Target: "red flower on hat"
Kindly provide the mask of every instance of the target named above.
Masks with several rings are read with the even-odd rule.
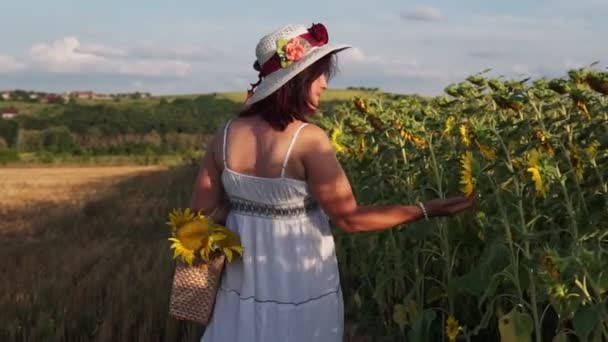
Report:
[[[297,38],[292,38],[286,45],[284,49],[285,49],[285,55],[287,60],[290,61],[296,61],[300,60],[303,56],[305,52],[305,48],[302,44],[300,40],[296,37]]]
[[[328,42],[328,34],[327,30],[323,24],[314,24],[314,22],[310,28],[308,28],[308,31],[314,39],[325,44]]]

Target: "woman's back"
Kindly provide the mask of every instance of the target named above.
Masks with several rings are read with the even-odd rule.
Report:
[[[229,211],[225,224],[240,236],[244,252],[243,258],[226,265],[212,318],[202,341],[324,341],[341,341],[343,326],[343,303],[334,242],[327,218],[310,193],[302,164],[294,154],[294,150],[305,154],[305,148],[299,148],[298,139],[307,123],[293,122],[284,132],[276,132],[252,118],[235,120],[227,124],[224,130],[221,152],[223,168],[221,178]],[[232,321],[234,325],[225,325],[225,321]]]
[[[279,178],[283,177],[305,181],[305,172],[304,167],[299,157],[303,151],[303,146],[297,144],[298,137],[306,134],[301,130],[307,125],[299,120],[291,123],[282,131],[275,130],[269,124],[259,117],[232,119],[225,127],[223,150],[216,155],[224,155],[225,161],[225,168],[239,173],[262,178]]]

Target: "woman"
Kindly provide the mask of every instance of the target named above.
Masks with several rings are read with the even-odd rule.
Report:
[[[324,130],[306,121],[319,107],[319,99],[334,71],[334,54],[349,47],[345,45],[329,46],[327,31],[320,23],[307,29],[299,25],[288,25],[263,37],[257,46],[254,68],[260,72],[260,81],[254,85],[239,117],[228,122],[214,137],[203,160],[192,199],[192,208],[207,213],[214,212],[214,218],[239,234],[244,248],[244,258],[227,265],[217,294],[214,312],[203,337],[202,342],[249,341],[343,341],[343,301],[333,239],[328,219],[342,230],[350,233],[378,231],[424,218],[451,215],[470,207],[474,200],[473,196],[433,200],[416,205],[364,206],[358,205],[346,175]]]

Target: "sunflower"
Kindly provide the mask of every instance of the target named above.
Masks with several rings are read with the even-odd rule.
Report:
[[[545,184],[544,184],[541,172],[542,169],[539,162],[540,155],[536,149],[532,149],[528,157],[528,167],[527,172],[531,173],[532,180],[534,181],[535,187],[536,192],[538,197],[544,197],[548,190]]]
[[[174,250],[174,258],[181,256],[185,263],[192,265],[196,251],[208,243],[210,233],[209,230],[209,222],[205,217],[201,216],[198,218],[190,221],[178,227],[175,232],[174,237],[168,239],[173,242],[170,248]]]
[[[538,196],[540,197],[544,197],[547,191],[546,187],[543,182],[542,177],[538,168],[532,167],[527,169],[528,172],[530,172],[535,185],[535,189]]]
[[[599,141],[595,140],[593,142],[588,145],[585,149],[585,151],[588,156],[591,160],[594,160],[597,156],[597,152],[598,148],[600,145]]]
[[[450,342],[452,342],[456,341],[456,337],[458,336],[459,330],[459,322],[453,317],[455,316],[450,315],[446,323],[445,331],[448,338]]]
[[[170,248],[174,249],[174,253],[173,257],[174,259],[181,256],[184,262],[189,265],[192,265],[194,260],[194,251],[186,248],[183,246],[179,239],[173,238],[169,238],[170,241],[174,241]]]
[[[408,141],[413,144],[418,148],[424,149],[427,145],[426,141],[422,138],[414,135],[402,129],[400,132],[401,137],[407,141]]]
[[[444,135],[449,135],[451,132],[453,128],[455,119],[453,116],[449,116],[446,122],[445,128],[443,132]]]
[[[171,227],[173,235],[177,229],[186,223],[193,221],[195,217],[195,213],[190,210],[190,208],[186,208],[185,210],[178,209],[174,209],[169,215],[169,221],[165,222]]]
[[[332,130],[331,137],[331,143],[333,147],[336,151],[337,153],[341,153],[345,151],[345,147],[344,146],[340,144],[339,140],[342,135],[342,131],[340,128],[336,127]]]
[[[494,160],[496,157],[496,152],[492,149],[491,148],[480,143],[476,141],[475,142],[476,146],[478,147],[480,151],[484,158],[485,158],[488,160]]]
[[[461,141],[466,147],[470,146],[471,142],[470,138],[470,134],[466,125],[463,124],[459,126],[459,130],[461,137]]]
[[[577,147],[573,147],[571,153],[571,161],[574,167],[575,171],[576,179],[580,182],[583,178],[584,173],[584,169],[583,167],[584,165],[582,157],[578,148]]]
[[[238,234],[228,229],[222,229],[217,233],[211,236],[213,237],[217,234],[221,234],[220,238],[214,241],[215,247],[219,248],[226,256],[229,262],[231,262],[235,253],[242,257],[243,251],[243,247],[241,246],[241,242],[240,238]]]
[[[554,154],[554,150],[548,139],[546,135],[542,130],[539,129],[535,131],[535,134],[536,138],[545,151],[548,155],[553,156]]]
[[[473,157],[471,152],[467,150],[461,157],[461,163],[462,167],[460,184],[463,185],[461,189],[464,194],[468,196],[472,194],[474,190],[473,169]]]
[[[355,154],[358,160],[361,161],[362,161],[364,157],[366,152],[367,152],[367,148],[365,138],[362,136],[360,137],[359,138],[357,151],[356,149]]]
[[[368,111],[368,107],[365,101],[359,97],[354,97],[353,99],[353,103],[357,109],[358,110],[362,113],[367,113]]]

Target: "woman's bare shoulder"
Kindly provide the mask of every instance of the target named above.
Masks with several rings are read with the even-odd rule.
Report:
[[[327,132],[322,128],[312,123],[308,123],[302,130],[300,139],[304,140],[308,143],[325,143],[325,142],[329,143],[329,138]]]

